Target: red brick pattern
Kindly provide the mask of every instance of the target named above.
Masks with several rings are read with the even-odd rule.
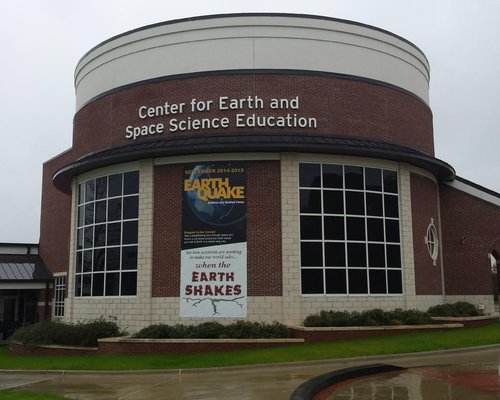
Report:
[[[247,271],[249,296],[282,296],[281,224],[280,165],[278,161],[246,162],[247,176],[247,240],[248,260]],[[180,264],[182,217],[182,166],[155,166],[154,184],[153,273],[153,297],[178,297],[180,289]]]
[[[212,100],[216,105],[220,95],[238,99],[256,95],[265,100],[266,109],[254,111],[258,114],[274,115],[293,114],[303,117],[315,117],[319,128],[307,132],[339,136],[365,137],[398,143],[434,155],[432,124],[432,114],[427,105],[413,96],[401,91],[372,83],[322,76],[266,74],[249,74],[194,77],[147,84],[113,93],[92,102],[79,111],[75,116],[73,146],[80,156],[115,145],[130,144],[131,140],[125,138],[125,130],[128,125],[138,126],[165,121],[165,117],[140,119],[138,113],[139,106],[159,106],[168,102],[172,104],[185,102],[187,111],[178,118],[222,117],[226,116],[233,119],[235,114],[243,112],[250,114],[252,110],[220,110],[216,107],[209,111],[191,113],[191,99]],[[267,106],[271,98],[282,98],[291,99],[297,96],[300,101],[298,110],[272,110]],[[229,133],[259,130],[270,133],[284,128],[211,129],[197,131],[196,135]],[[187,133],[164,133],[160,135],[141,136],[138,140],[142,142],[153,140],[165,140],[172,135],[181,136]],[[304,132],[304,128],[289,128],[287,132]]]
[[[282,261],[281,238],[281,198],[280,165],[278,161],[268,162],[252,162],[247,164],[247,218],[248,262],[248,296],[282,296]]]
[[[423,176],[411,173],[410,179],[411,185],[411,195],[413,239],[415,270],[415,289],[417,295],[438,295],[442,294],[441,264],[439,254],[435,266],[427,248],[425,240],[428,227],[432,219],[439,235],[440,229],[439,222],[438,189],[437,185],[431,180]],[[440,247],[438,251],[442,251]]]
[[[99,343],[97,354],[160,354],[164,353],[179,354],[196,354],[212,352],[222,352],[227,351],[248,350],[261,348],[280,347],[301,344],[303,343],[262,341],[258,342],[205,342],[201,341],[183,342],[162,342],[103,342]]]
[[[360,339],[374,337],[380,337],[398,335],[409,333],[450,330],[452,328],[445,328],[439,329],[435,328],[421,329],[408,327],[404,329],[384,330],[386,329],[342,330],[329,330],[307,331],[291,328],[290,330],[292,338],[303,338],[307,343],[354,339]]]
[[[278,347],[302,344],[304,342],[296,341],[291,342],[283,341],[236,341],[232,342],[224,341],[221,342],[201,341],[194,340],[190,342],[175,341],[171,342],[151,341],[147,342],[133,341],[119,341],[99,342],[98,348],[81,348],[57,346],[34,346],[11,343],[9,347],[10,352],[17,355],[40,356],[57,356],[66,355],[71,356],[80,355],[100,355],[123,354],[127,355],[142,354],[198,354],[202,353],[244,350],[263,348]]]
[[[71,195],[66,194],[59,191],[53,186],[52,177],[55,171],[72,161],[74,156],[71,150],[45,163],[43,168],[41,210],[40,233],[39,251],[45,262],[52,272],[64,272],[68,270],[69,264],[69,253],[71,221]]]
[[[182,166],[161,166],[155,167],[154,178],[153,245],[152,290],[152,297],[178,297],[180,292],[180,268],[182,216]]]
[[[490,262],[487,255],[493,250],[500,252],[500,208],[468,194],[445,185],[441,185],[440,190],[441,212],[443,242],[443,258],[446,295],[477,295],[492,294],[493,292]]]

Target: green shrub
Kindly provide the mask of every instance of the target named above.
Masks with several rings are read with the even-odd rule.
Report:
[[[171,338],[171,332],[172,330],[170,326],[163,324],[155,324],[144,328],[138,332],[134,335],[135,337],[155,339],[166,338]]]
[[[473,304],[466,302],[457,302],[455,303],[438,305],[430,307],[427,312],[432,316],[437,317],[461,317],[478,316],[482,314]]]
[[[429,314],[425,312],[414,309],[410,309],[408,310],[404,310],[402,314],[402,318],[401,320],[403,325],[422,325],[431,324],[432,320]]]
[[[304,320],[303,325],[309,327],[314,327],[335,326],[339,327],[346,326],[352,326],[353,322],[350,313],[346,311],[323,310],[316,314],[310,315]]]
[[[122,332],[116,322],[112,321],[108,321],[102,318],[87,322],[80,322],[73,327],[76,334],[79,335],[79,345],[82,346],[95,347],[98,343],[98,339],[102,338],[123,336],[126,332]]]
[[[395,325],[415,325],[428,324],[432,322],[430,316],[425,312],[414,310],[404,310],[399,308],[391,311],[385,311],[381,309],[373,309],[360,312],[337,311],[331,310],[327,311],[323,310],[318,313],[307,316],[302,324],[307,327],[331,327],[354,326],[372,326]]]
[[[225,332],[229,338],[241,339],[248,338],[258,339],[269,338],[288,338],[288,329],[285,325],[275,322],[270,324],[268,323],[244,321],[238,321],[226,326]]]
[[[30,325],[25,326],[15,331],[11,336],[10,340],[19,342],[24,344],[37,345],[44,345],[55,344],[54,339],[63,336],[62,330],[65,328],[63,323],[55,321],[43,321]]]
[[[134,335],[135,338],[162,339],[178,339],[182,338],[201,339],[232,338],[236,339],[251,338],[284,338],[288,337],[288,328],[284,325],[276,322],[271,324],[245,321],[238,321],[234,323],[226,325],[215,322],[207,322],[196,325],[181,325],[179,324],[171,326],[163,324],[153,325],[144,328]]]
[[[80,322],[76,324],[66,324],[59,321],[43,321],[23,327],[15,331],[11,337],[11,340],[25,344],[34,345],[49,345],[53,344],[75,346],[97,346],[97,342],[99,338],[122,336],[127,333],[121,331],[116,322],[103,320],[103,317],[95,320],[87,322]]]
[[[361,312],[361,318],[357,320],[359,321],[361,326],[365,325],[369,326],[388,325],[389,322],[388,313],[387,313],[381,309],[373,309],[369,310]],[[356,319],[352,322],[356,324]]]
[[[224,331],[224,327],[221,323],[215,322],[207,322],[197,325],[193,326],[191,330],[191,335],[190,337],[194,338],[198,338],[215,339],[219,338],[223,335]]]

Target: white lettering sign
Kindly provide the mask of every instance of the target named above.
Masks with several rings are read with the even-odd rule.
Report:
[[[228,96],[221,96],[215,101],[194,98],[187,102],[174,103],[166,102],[160,105],[154,106],[141,105],[138,109],[138,116],[144,123],[140,125],[130,125],[125,128],[125,138],[135,140],[143,136],[160,135],[167,133],[174,133],[193,132],[211,129],[225,129],[234,128],[238,129],[251,128],[297,128],[316,129],[318,125],[316,118],[300,116],[300,104],[299,95],[292,98],[272,98],[267,101],[257,95],[242,98],[232,98]],[[211,111],[218,111],[223,112],[236,111],[237,113],[214,117],[201,117],[193,114],[205,113]],[[147,120],[162,118],[162,122],[147,123]],[[258,110],[273,110],[273,115]]]

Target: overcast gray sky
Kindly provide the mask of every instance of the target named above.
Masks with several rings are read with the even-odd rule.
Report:
[[[388,30],[411,41],[425,53],[431,65],[431,106],[433,111],[436,156],[452,165],[458,175],[500,193],[498,170],[500,143],[500,81],[498,75],[500,60],[500,0],[221,0],[189,0],[181,1],[147,0],[134,1],[126,0],[18,0],[3,3],[0,30],[0,161],[0,179],[2,183],[0,195],[0,242],[38,242],[39,232],[42,163],[71,147],[74,104],[73,72],[79,59],[88,50],[110,37],[141,26],[168,20],[200,15],[239,12],[284,12],[314,14],[357,21]]]

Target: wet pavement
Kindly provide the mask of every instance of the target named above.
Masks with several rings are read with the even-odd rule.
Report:
[[[136,400],[143,399],[221,400],[236,399],[246,400],[255,399],[288,400],[295,389],[304,382],[318,375],[335,370],[355,366],[378,363],[392,364],[404,367],[417,367],[439,365],[468,365],[476,363],[491,363],[500,364],[500,345],[471,349],[381,357],[371,357],[304,363],[290,363],[237,368],[229,368],[198,370],[183,370],[152,372],[109,372],[103,373],[81,372],[36,372],[0,371],[0,390],[9,388],[19,390],[62,395],[70,399],[100,399]]]

